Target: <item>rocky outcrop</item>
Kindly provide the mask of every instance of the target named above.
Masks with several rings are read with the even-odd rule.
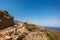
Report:
[[[14,25],[14,21],[13,16],[12,16],[5,10],[0,10],[0,30],[10,27]]]

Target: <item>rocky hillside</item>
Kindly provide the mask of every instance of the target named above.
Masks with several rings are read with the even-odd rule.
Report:
[[[45,28],[42,26],[37,25],[25,22],[14,21],[14,25],[10,27],[6,28],[2,30],[0,30],[0,40],[60,40],[60,32],[57,31],[49,30],[46,28]],[[2,26],[1,28],[3,28]],[[9,21],[8,20],[8,22],[9,22]]]

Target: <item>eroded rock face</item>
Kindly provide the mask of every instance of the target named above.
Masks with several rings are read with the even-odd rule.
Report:
[[[4,10],[0,10],[0,30],[13,26],[14,24],[13,16],[11,16],[8,12]]]

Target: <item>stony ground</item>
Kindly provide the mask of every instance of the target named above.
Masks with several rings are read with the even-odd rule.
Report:
[[[15,27],[10,27],[3,30],[0,30],[0,40],[60,40],[60,33],[56,31],[49,30],[41,26],[40,27],[37,25],[32,24],[24,23],[17,22],[17,25],[13,26]]]

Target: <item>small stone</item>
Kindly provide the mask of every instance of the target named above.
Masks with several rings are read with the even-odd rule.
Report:
[[[11,39],[11,36],[5,36],[5,38],[6,40]]]

